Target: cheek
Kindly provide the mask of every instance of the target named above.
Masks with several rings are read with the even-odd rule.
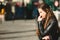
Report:
[[[46,16],[46,14],[43,15]]]
[[[44,16],[46,17],[46,13]]]
[[[44,18],[46,17],[46,13],[41,14],[43,15],[43,19]]]

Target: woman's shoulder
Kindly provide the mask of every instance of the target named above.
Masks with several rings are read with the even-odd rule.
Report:
[[[52,18],[51,20],[50,18],[49,24],[54,24],[58,25],[58,21],[54,18]]]
[[[52,17],[50,20],[50,21],[55,22],[57,22],[57,19]]]

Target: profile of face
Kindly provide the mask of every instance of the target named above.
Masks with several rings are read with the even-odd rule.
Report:
[[[46,18],[46,12],[44,11],[40,8],[38,10],[40,18],[42,18],[42,19]]]

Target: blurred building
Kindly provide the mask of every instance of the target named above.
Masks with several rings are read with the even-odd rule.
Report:
[[[0,0],[2,2],[4,2],[4,0]]]
[[[10,3],[11,5],[9,5],[9,7],[7,5],[8,9],[10,9],[10,11],[9,10],[7,10],[7,13],[9,11],[10,14],[8,16],[11,17],[12,19],[14,19],[14,17],[20,19],[20,18],[26,18],[27,17],[27,18],[32,18],[33,10],[35,10],[34,13],[37,13],[35,9],[36,7],[34,7],[38,5],[38,1],[39,3],[42,3],[44,2],[47,3],[52,8],[53,11],[55,10],[56,11],[56,10],[60,10],[60,5],[58,7],[56,7],[54,5],[55,0],[0,0],[1,1],[3,2],[4,5],[6,5],[7,3]],[[59,4],[60,4],[60,1],[59,1]],[[14,14],[12,15],[12,14]],[[10,8],[9,8],[10,7]]]

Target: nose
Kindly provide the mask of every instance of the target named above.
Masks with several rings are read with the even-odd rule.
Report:
[[[39,17],[42,18],[42,16]]]
[[[42,14],[40,14],[40,18],[42,18]]]

